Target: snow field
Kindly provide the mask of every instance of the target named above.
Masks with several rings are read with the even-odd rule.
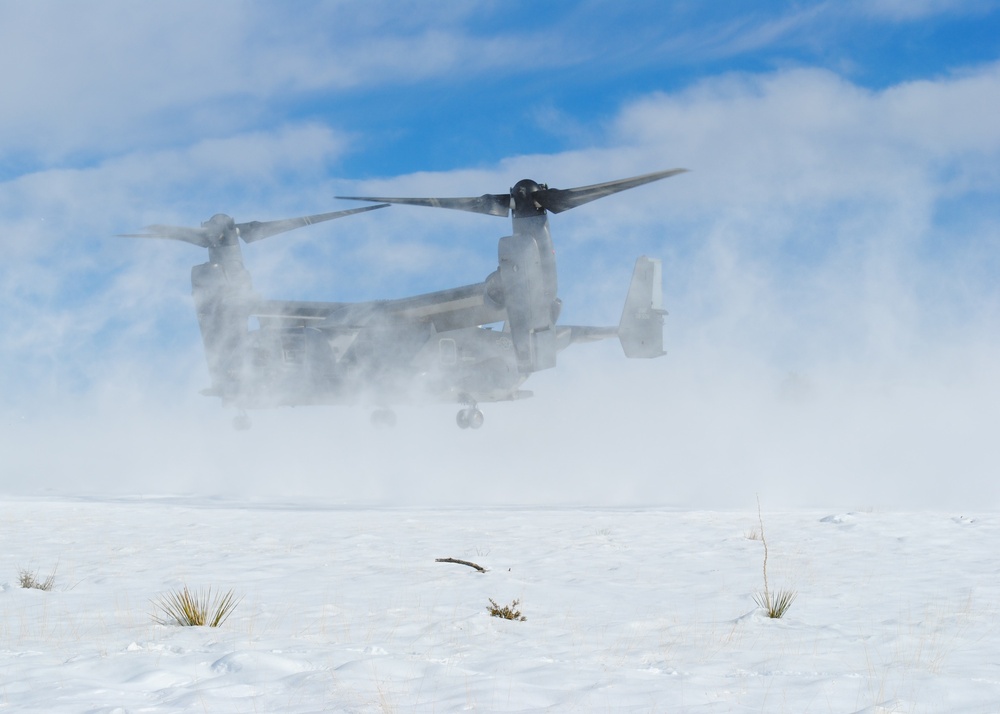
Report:
[[[1000,519],[993,514],[784,511],[764,513],[771,588],[792,587],[799,596],[783,620],[769,620],[756,608],[752,595],[762,588],[762,543],[749,537],[758,526],[757,512],[689,512],[666,509],[401,509],[231,502],[190,498],[75,500],[0,500],[0,708],[32,712],[606,711],[791,712],[1000,712]],[[184,585],[234,591],[245,598],[221,629],[155,625],[152,600]],[[52,592],[22,589],[16,581],[21,568],[57,576]],[[489,597],[504,605],[518,598],[527,622],[504,621],[486,614]],[[483,575],[463,565],[434,562],[439,556],[471,560],[490,569]]]

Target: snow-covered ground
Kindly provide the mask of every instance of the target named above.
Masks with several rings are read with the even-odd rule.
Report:
[[[7,497],[0,504],[0,710],[49,712],[593,711],[710,712],[999,712],[1000,702],[1000,518],[997,514],[793,511],[763,513],[771,588],[793,588],[799,595],[783,620],[768,620],[752,599],[763,586],[758,513],[627,509],[402,509],[254,503],[188,498],[80,500]],[[153,600],[183,586],[234,590],[245,598],[221,629],[156,625]],[[25,569],[56,578],[52,591],[21,589],[17,574]],[[503,605],[519,599],[524,623],[489,616],[489,598]],[[484,575],[464,565],[434,562],[449,556],[488,567]]]

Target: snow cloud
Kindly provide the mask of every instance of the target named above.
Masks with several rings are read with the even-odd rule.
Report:
[[[0,227],[6,256],[0,268],[0,304],[7,328],[0,337],[3,488],[9,491],[291,493],[386,503],[674,503],[710,507],[749,506],[759,491],[773,504],[861,507],[997,506],[996,457],[990,446],[999,403],[1000,155],[1000,63],[982,62],[871,87],[838,68],[793,61],[778,67],[730,67],[682,82],[638,82],[597,118],[546,92],[510,111],[501,127],[434,126],[436,147],[505,145],[481,162],[454,161],[442,170],[343,170],[369,147],[413,133],[404,117],[392,136],[328,112],[329,93],[359,115],[385,121],[383,99],[358,100],[367,85],[426,89],[427,101],[460,102],[462,82],[495,73],[532,91],[532,65],[552,73],[578,62],[593,83],[612,69],[586,64],[586,48],[566,33],[478,29],[466,4],[437,28],[377,7],[320,2],[298,19],[263,5],[155,6],[105,3],[83,8],[39,3],[0,10],[0,57],[26,70],[6,78],[11,111],[1,117]],[[152,223],[195,225],[220,211],[246,222],[338,209],[333,195],[473,195],[501,192],[525,177],[568,188],[675,166],[693,171],[552,217],[566,324],[616,324],[636,255],[663,258],[669,356],[658,361],[626,361],[615,344],[582,346],[562,354],[560,368],[531,378],[534,400],[489,406],[484,430],[458,433],[451,405],[401,411],[396,432],[372,432],[362,410],[347,408],[281,410],[257,414],[251,435],[232,433],[225,412],[197,391],[208,384],[189,296],[188,270],[204,258],[194,246],[114,237]],[[496,265],[496,241],[510,226],[497,218],[396,206],[255,244],[244,252],[258,290],[270,297],[343,300],[395,297],[482,280]],[[749,46],[718,55],[756,52],[830,7],[762,16]],[[537,134],[539,117],[574,119],[563,149],[540,151],[511,138],[527,124]],[[925,3],[919,17],[962,14],[949,4]],[[720,29],[711,23],[675,33],[705,36]],[[469,106],[493,101],[486,93],[469,95]],[[889,2],[881,15],[901,18]]]

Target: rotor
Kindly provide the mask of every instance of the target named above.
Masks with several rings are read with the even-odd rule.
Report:
[[[166,225],[151,225],[146,227],[147,232],[134,234],[118,234],[123,237],[156,238],[184,241],[205,248],[215,248],[226,245],[236,245],[238,238],[249,244],[294,229],[367,211],[388,207],[388,203],[384,202],[378,205],[300,217],[261,222],[257,221],[237,223],[230,216],[223,214],[216,214],[198,228]]]
[[[446,208],[502,217],[507,217],[512,211],[515,218],[538,215],[548,212],[559,213],[612,194],[682,173],[688,170],[679,168],[597,184],[568,189],[555,189],[527,178],[515,184],[507,194],[487,194],[477,197],[453,198],[412,198],[339,196],[335,198],[343,199]]]

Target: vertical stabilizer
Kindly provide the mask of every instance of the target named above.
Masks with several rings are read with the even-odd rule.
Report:
[[[663,355],[663,328],[665,311],[662,306],[662,269],[660,260],[641,256],[636,262],[631,283],[619,326],[618,335],[625,354],[628,358],[655,358]]]

